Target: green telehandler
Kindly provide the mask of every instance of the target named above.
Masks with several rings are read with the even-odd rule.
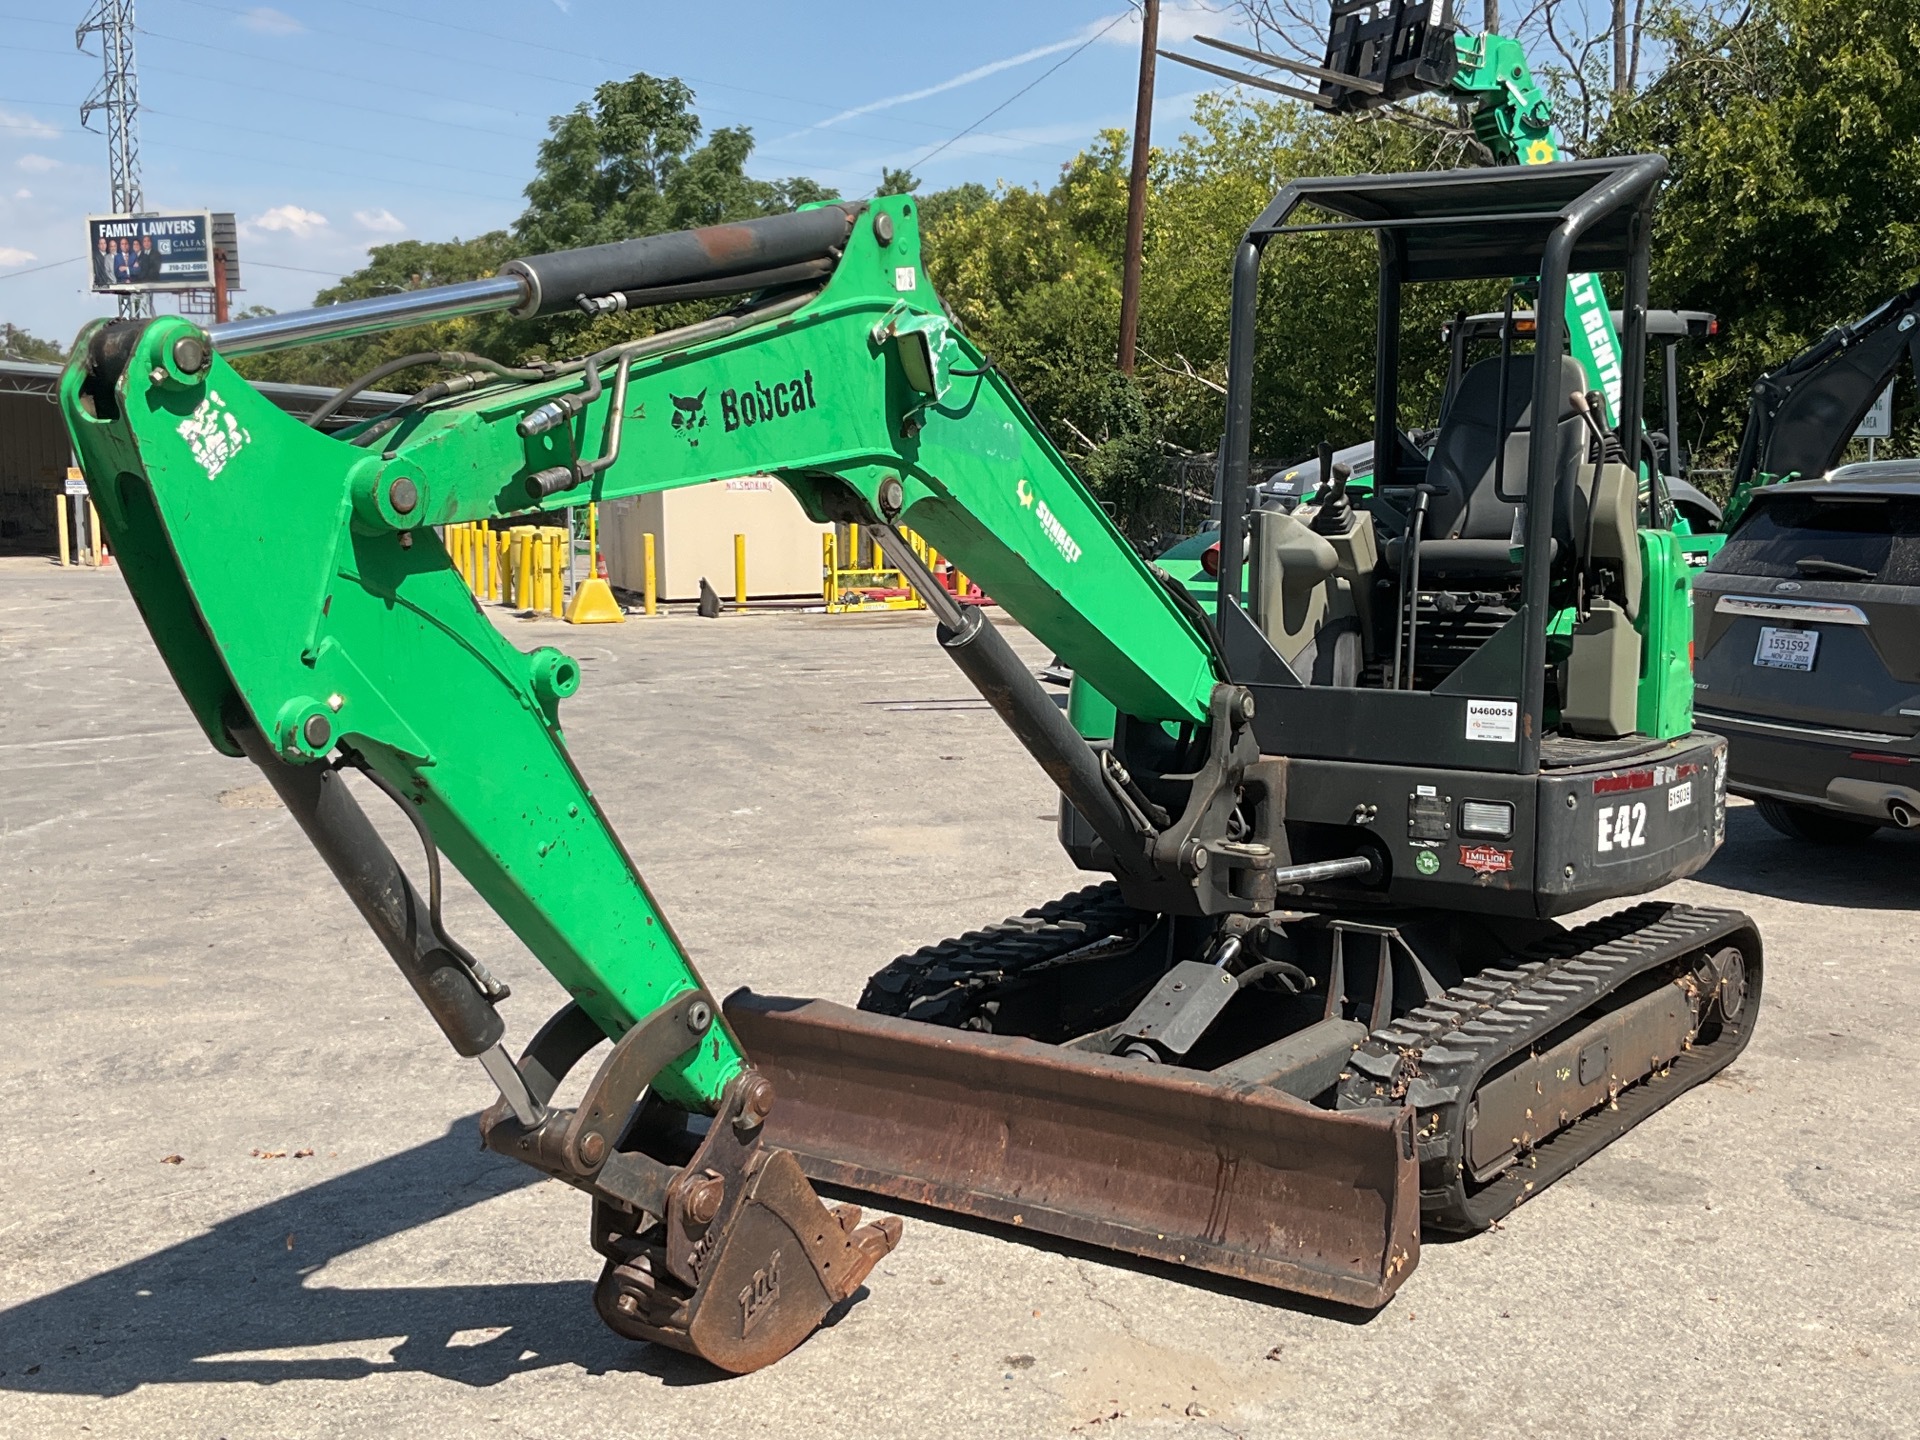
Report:
[[[210,744],[260,767],[459,1054],[477,1059],[500,1094],[481,1119],[484,1144],[590,1195],[598,1313],[611,1328],[747,1372],[795,1347],[899,1239],[900,1225],[820,1202],[814,1181],[949,1209],[1356,1306],[1383,1305],[1416,1266],[1422,1226],[1478,1230],[1731,1060],[1749,1038],[1761,991],[1761,940],[1742,914],[1648,901],[1570,928],[1556,917],[1651,890],[1706,863],[1724,837],[1724,743],[1691,728],[1687,569],[1640,509],[1635,478],[1648,223],[1665,162],[1632,157],[1543,167],[1297,181],[1252,225],[1234,257],[1221,602],[1211,615],[1137,556],[925,280],[914,199],[895,196],[514,261],[493,278],[202,328],[183,316],[96,323],[81,335],[60,392],[75,448],[140,614]],[[560,649],[512,647],[461,582],[435,529],[750,474],[775,475],[817,520],[867,524],[935,611],[934,636],[1062,792],[1061,841],[1103,883],[881,967],[859,1007],[709,990],[571,759],[559,715],[581,672]],[[1361,228],[1379,239],[1376,486],[1287,516],[1246,513],[1258,274],[1268,245]],[[469,357],[390,414],[331,436],[289,420],[230,366],[242,354],[482,311],[593,312],[711,296],[740,297],[715,317],[561,364],[518,369]],[[1404,286],[1517,273],[1541,277],[1537,346],[1471,369],[1431,457],[1398,448],[1396,364]],[[515,1056],[505,1047],[501,984],[450,932],[440,901],[444,856],[568,991],[569,1001]],[[1107,709],[1104,739],[1077,730],[980,609],[951,603],[896,526],[922,534],[1067,663]],[[1625,414],[1610,428],[1568,352],[1562,304],[1570,273],[1625,274]],[[427,857],[422,895],[360,808],[356,786],[402,811]],[[554,1104],[562,1078],[610,1041],[577,1105]],[[1316,657],[1359,648],[1351,673],[1328,674]]]

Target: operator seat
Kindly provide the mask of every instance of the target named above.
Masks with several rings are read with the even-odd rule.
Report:
[[[1438,490],[1430,499],[1419,555],[1423,589],[1515,578],[1522,568],[1508,556],[1517,504],[1495,492],[1496,459],[1502,434],[1506,433],[1502,488],[1515,497],[1525,490],[1533,431],[1531,409],[1536,357],[1532,353],[1508,356],[1504,424],[1500,412],[1500,356],[1482,360],[1467,370],[1442,421],[1424,479]],[[1574,543],[1576,496],[1587,439],[1584,425],[1570,403],[1571,394],[1585,388],[1584,371],[1570,356],[1560,356],[1559,413],[1553,435],[1554,553]],[[1389,560],[1399,562],[1399,543],[1390,548]]]

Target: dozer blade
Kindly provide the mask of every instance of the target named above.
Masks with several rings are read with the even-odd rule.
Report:
[[[742,989],[726,1001],[726,1016],[781,1098],[768,1122],[769,1142],[791,1150],[814,1179],[1361,1307],[1383,1306],[1418,1262],[1419,1190],[1410,1111],[1336,1114],[1263,1086],[1223,1081],[1207,1074],[857,1011],[825,1001],[762,997]]]

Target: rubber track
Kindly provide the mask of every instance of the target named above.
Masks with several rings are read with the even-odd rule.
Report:
[[[1644,1119],[1729,1064],[1748,1042],[1762,994],[1761,945],[1751,919],[1739,912],[1648,901],[1523,950],[1510,966],[1487,969],[1372,1033],[1355,1052],[1336,1101],[1340,1110],[1412,1104],[1420,1147],[1423,1225],[1453,1232],[1481,1231]],[[1718,1038],[1688,1050],[1667,1069],[1621,1091],[1611,1105],[1600,1107],[1548,1138],[1478,1190],[1469,1190],[1464,1157],[1465,1129],[1473,1094],[1495,1065],[1529,1048],[1634,977],[1729,945],[1739,949],[1746,960],[1746,994],[1738,1020],[1722,1023]]]
[[[870,978],[859,1003],[860,1010],[959,1027],[972,1019],[991,989],[1042,963],[1107,937],[1126,934],[1147,917],[1123,903],[1117,883],[1108,882],[1088,887],[991,926],[933,944],[894,959]]]

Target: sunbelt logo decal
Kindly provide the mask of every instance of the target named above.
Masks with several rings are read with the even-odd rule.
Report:
[[[1044,501],[1035,495],[1024,477],[1017,481],[1016,494],[1021,506],[1034,512],[1041,529],[1064,559],[1070,563],[1077,561],[1083,550]]]
[[[1569,289],[1570,309],[1574,312],[1592,358],[1593,376],[1606,397],[1609,411],[1617,416],[1621,391],[1622,370],[1620,354],[1604,292],[1597,275],[1583,274],[1572,278]]]

